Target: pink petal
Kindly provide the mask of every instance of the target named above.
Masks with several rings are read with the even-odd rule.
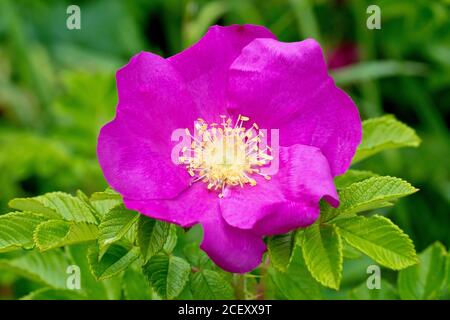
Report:
[[[203,240],[200,246],[218,266],[230,272],[243,273],[249,272],[259,266],[262,260],[262,256],[266,249],[266,247],[261,237],[254,234],[249,231],[236,228],[229,225],[221,216],[219,207],[217,204],[217,214],[209,216],[209,218],[201,222],[204,233]]]
[[[226,86],[229,67],[246,45],[256,38],[276,38],[268,29],[260,26],[248,25],[233,25],[228,27],[215,26],[211,27],[205,35],[196,44],[184,51],[168,59],[173,67],[179,72],[187,84],[188,89],[199,109],[203,111],[201,115],[206,121],[213,122],[219,121],[219,115],[226,114]]]
[[[290,43],[285,43],[270,39],[256,39],[244,48],[241,54],[233,63],[230,68],[228,90],[230,103],[229,110],[231,114],[242,114],[249,117],[262,128],[275,128],[280,129],[280,144],[286,146],[297,144],[309,145],[319,147],[327,158],[329,162],[333,176],[344,173],[349,166],[357,146],[361,139],[361,123],[357,109],[354,103],[343,91],[336,87],[332,79],[328,76],[325,62],[319,44],[311,39],[300,42]]]
[[[320,213],[319,202],[323,197],[334,206],[338,206],[338,197],[327,160],[318,148],[304,145],[292,145],[291,147],[280,147],[280,163],[279,170],[270,181],[258,177],[256,186],[252,187],[247,186],[243,188],[236,187],[228,189],[226,195],[220,202],[223,217],[230,225],[243,229],[250,229],[255,233],[261,235],[271,235],[289,232],[291,230],[307,226],[315,222]]]
[[[128,209],[138,211],[143,214],[152,218],[168,222],[177,224],[183,227],[189,227],[199,222],[201,218],[217,214],[216,208],[217,206],[217,193],[207,189],[205,183],[199,182],[187,188],[174,199],[162,200],[136,200],[124,198],[125,205]]]
[[[176,198],[168,200],[135,200],[124,198],[124,202],[127,208],[132,210],[136,210],[150,217],[168,222],[177,224],[184,227],[189,227],[197,223],[201,223],[204,233],[204,235],[201,247],[217,265],[230,272],[248,272],[255,268],[260,264],[262,256],[265,250],[265,246],[260,236],[255,235],[251,231],[238,229],[229,225],[224,221],[220,212],[217,192],[208,190],[203,182],[197,182],[178,195]]]
[[[191,98],[179,76],[165,59],[150,53],[142,52],[132,58],[127,65],[117,72],[117,80],[119,100],[116,118],[101,129],[98,141],[97,151],[99,162],[108,183],[126,198],[138,199],[172,198],[186,188],[190,180],[186,170],[174,163],[171,158],[171,151],[176,142],[171,142],[171,136],[174,129],[191,127],[198,114],[195,108]]]

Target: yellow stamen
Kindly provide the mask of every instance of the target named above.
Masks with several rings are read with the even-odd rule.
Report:
[[[213,123],[209,125],[202,119],[198,118],[198,123],[194,124],[195,134],[191,135],[189,128],[185,130],[187,135],[193,139],[190,150],[185,147],[181,150],[183,155],[179,159],[180,163],[184,164],[190,176],[194,177],[193,182],[202,181],[207,183],[207,189],[212,190],[220,190],[219,197],[224,198],[225,188],[237,186],[243,187],[247,184],[254,187],[258,182],[248,175],[257,174],[263,176],[265,179],[270,180],[270,176],[260,173],[259,167],[269,164],[273,157],[267,153],[272,150],[268,147],[260,148],[259,144],[263,135],[259,128],[255,123],[248,129],[244,128],[244,123],[250,120],[248,117],[239,115],[234,125],[231,118],[221,115],[222,120],[221,124]]]

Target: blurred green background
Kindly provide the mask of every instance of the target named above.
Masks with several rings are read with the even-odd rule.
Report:
[[[8,212],[7,201],[14,197],[36,195],[55,190],[71,192],[80,189],[87,193],[104,189],[106,185],[96,159],[96,140],[99,128],[113,117],[117,100],[114,72],[140,50],[151,51],[167,57],[180,51],[199,39],[211,24],[223,25],[248,23],[264,25],[270,29],[283,41],[297,41],[310,37],[316,38],[322,45],[333,75],[340,86],[350,93],[359,107],[363,119],[389,113],[416,129],[423,142],[419,148],[387,152],[357,164],[359,168],[369,169],[381,174],[402,177],[421,190],[386,212],[414,241],[419,252],[438,239],[448,248],[450,244],[450,197],[449,164],[450,155],[448,123],[450,107],[450,0],[388,0],[382,1],[346,0],[278,0],[253,1],[237,0],[206,1],[152,0],[123,1],[116,0],[80,1],[44,0],[0,0],[0,213]],[[0,270],[0,297],[20,297],[32,284]],[[75,3],[81,7],[81,30],[66,29],[67,6]],[[376,3],[381,9],[381,30],[366,29],[367,6]],[[15,292],[10,291],[14,282]]]

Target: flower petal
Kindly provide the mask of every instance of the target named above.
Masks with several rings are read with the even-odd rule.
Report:
[[[146,52],[141,52],[133,57],[128,64],[119,70],[116,75],[119,101],[117,108],[117,114],[121,116],[133,132],[146,138],[170,147],[171,135],[174,129],[192,128],[195,121],[198,117],[199,111],[187,89],[183,79],[167,60],[157,55]]]
[[[280,157],[279,171],[268,181],[262,178],[257,178],[257,185],[253,187],[235,188],[228,189],[220,203],[221,211],[224,218],[230,225],[243,229],[250,229],[255,233],[261,235],[271,235],[285,233],[300,227],[305,227],[315,222],[320,213],[319,202],[322,197],[334,206],[338,206],[338,197],[327,160],[318,148],[299,144],[288,147],[280,147]]]
[[[243,230],[230,226],[222,217],[217,203],[217,214],[209,216],[209,218],[201,222],[203,229],[203,240],[200,246],[216,264],[222,268],[230,272],[245,273],[250,271],[257,267],[261,262],[262,256],[266,249],[266,247],[261,237],[254,234],[247,230]]]
[[[176,142],[171,141],[172,134],[174,129],[192,127],[197,115],[193,102],[180,77],[167,61],[160,57],[149,53],[142,52],[131,59],[130,63],[117,72],[117,80],[119,100],[116,118],[111,122],[102,128],[98,141],[97,151],[99,162],[108,184],[125,197],[136,199],[172,198],[188,186],[189,176],[183,168],[172,161],[171,152]]]
[[[351,99],[337,87],[329,76],[319,43],[311,39],[300,42],[290,43],[285,43],[270,39],[256,39],[244,48],[241,54],[233,63],[230,68],[228,89],[229,99],[229,113],[234,114],[242,114],[249,117],[262,128],[273,128],[280,129],[280,144],[286,146],[297,144],[309,145],[319,147],[327,158],[329,162],[333,176],[343,173],[349,166],[357,146],[361,139],[361,123],[357,108]]]
[[[247,272],[255,268],[260,264],[263,252],[265,251],[265,245],[261,238],[246,230],[242,230],[228,225],[221,215],[218,200],[217,192],[208,190],[205,183],[199,182],[194,184],[178,195],[176,198],[167,200],[135,200],[124,198],[124,202],[126,207],[131,210],[136,210],[152,218],[178,224],[183,227],[189,227],[197,223],[201,223],[204,235],[201,247],[217,265],[230,272]]]
[[[246,45],[256,38],[276,38],[268,29],[260,26],[248,25],[233,25],[225,27],[217,26],[212,26],[199,42],[182,52],[168,59],[174,68],[180,73],[187,84],[189,90],[197,105],[203,112],[201,116],[209,122],[213,122],[218,121],[219,115],[226,114],[226,98],[225,94],[229,67]]]
[[[203,217],[217,214],[215,209],[217,205],[217,193],[207,189],[204,183],[198,182],[187,188],[175,198],[166,200],[136,200],[124,198],[124,204],[128,209],[138,211],[143,214],[152,218],[168,222],[177,224],[183,227],[189,227],[199,222]]]

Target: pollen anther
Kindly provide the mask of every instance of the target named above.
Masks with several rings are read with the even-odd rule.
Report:
[[[192,183],[199,181],[207,183],[207,189],[212,190],[218,190],[220,199],[224,197],[224,192],[227,187],[231,187],[238,186],[243,187],[247,184],[254,187],[258,182],[248,175],[257,174],[263,177],[267,180],[270,180],[271,176],[261,173],[259,167],[269,164],[274,157],[267,152],[271,152],[271,148],[265,146],[264,148],[260,147],[261,141],[264,136],[257,124],[253,123],[249,129],[244,128],[244,123],[251,119],[245,116],[239,115],[234,125],[232,119],[221,114],[221,124],[213,123],[209,124],[200,117],[194,125],[194,135],[191,135],[189,129],[185,129],[186,134],[193,140],[189,148],[185,147],[181,150],[182,156],[179,157],[179,162],[186,166],[189,175],[193,177]]]

